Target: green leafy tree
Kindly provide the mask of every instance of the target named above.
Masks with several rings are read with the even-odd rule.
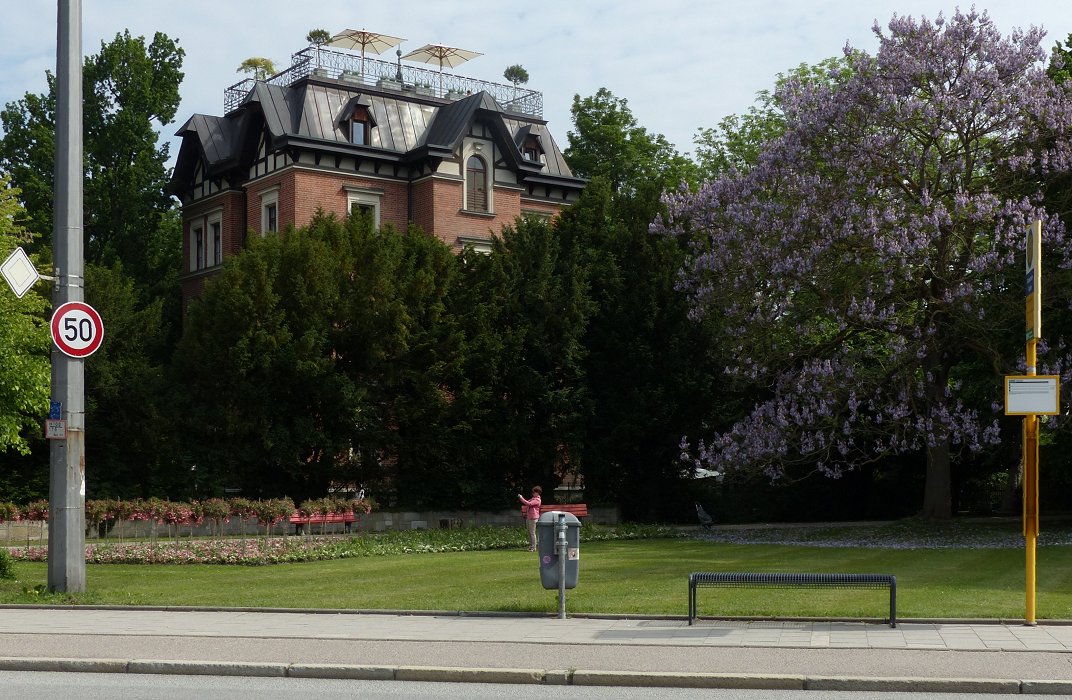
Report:
[[[583,455],[586,500],[619,503],[626,518],[668,521],[692,513],[689,476],[679,460],[681,435],[695,432],[717,406],[726,416],[732,415],[728,392],[715,381],[718,344],[712,335],[710,322],[698,323],[689,318],[688,300],[674,288],[678,272],[685,259],[685,249],[676,241],[648,233],[647,222],[657,214],[655,210],[640,220],[625,220],[612,202],[609,187],[601,177],[589,183],[579,202],[563,213],[557,226],[560,236],[577,246],[585,260],[593,308],[583,335],[586,387],[592,410],[586,419]]]
[[[29,290],[21,299],[17,298],[6,282],[0,281],[0,459],[8,449],[26,455],[30,449],[29,431],[38,432],[48,411],[50,374],[50,338],[45,317],[49,302],[34,289]],[[32,235],[17,223],[22,218],[17,189],[11,186],[8,176],[0,174],[0,261],[6,260],[16,247],[32,242]]]
[[[505,226],[490,255],[466,254],[463,265],[465,280],[454,300],[466,332],[467,392],[462,398],[468,403],[475,438],[469,456],[483,473],[498,472],[496,483],[510,503],[518,488],[541,484],[547,494],[568,473],[581,470],[583,428],[591,407],[585,386],[583,333],[592,308],[588,295],[586,274],[575,245],[564,243],[553,226],[539,219],[521,219],[512,227]]]
[[[615,97],[607,88],[601,88],[591,97],[574,96],[571,113],[575,128],[567,134],[569,144],[563,154],[574,173],[583,177],[603,177],[610,185],[614,196],[625,195],[640,199],[660,196],[664,190],[675,190],[683,182],[694,183],[698,174],[692,161],[676,152],[662,134],[652,134],[639,124],[629,108],[627,100]]]
[[[153,263],[173,264],[173,258],[161,259],[158,252],[175,246],[173,232],[161,223],[172,203],[163,190],[167,182],[168,145],[159,146],[154,124],[166,125],[173,120],[180,101],[179,89],[184,52],[168,36],[157,33],[151,43],[126,31],[102,46],[99,54],[86,58],[84,70],[84,147],[86,164],[84,232],[86,261],[107,266],[121,260],[126,271],[147,287],[172,270],[153,268]],[[0,143],[0,165],[11,173],[13,182],[21,189],[27,227],[39,235],[42,246],[51,246],[56,80],[49,74],[47,95],[27,94],[23,100],[8,104],[0,115],[5,134]]]
[[[318,47],[325,45],[331,41],[331,35],[326,29],[314,29],[309,31],[306,37],[306,41],[312,45]]]
[[[515,64],[506,68],[503,74],[504,78],[516,87],[522,84],[526,84],[529,79],[529,73],[521,65]]]
[[[182,454],[198,490],[218,493],[224,486],[239,486],[246,495],[265,497],[287,495],[300,499],[325,493],[340,455],[345,455],[357,408],[355,388],[337,369],[331,330],[341,297],[341,278],[335,252],[315,233],[324,223],[314,222],[312,236],[306,229],[253,239],[247,249],[227,261],[218,277],[207,287],[202,298],[191,307],[173,366],[184,422]]]
[[[389,226],[376,230],[356,216],[347,221],[348,244],[334,246],[347,280],[335,341],[340,369],[365,397],[353,429],[352,446],[358,462],[350,476],[379,494],[378,499],[403,506],[428,507],[447,499],[462,506],[474,506],[475,481],[455,454],[466,435],[459,413],[463,406],[455,399],[462,369],[462,336],[448,302],[458,270],[457,258],[443,242],[414,228],[399,232]]]
[[[696,150],[695,157],[705,180],[733,170],[742,171],[752,168],[769,142],[783,134],[786,125],[785,115],[773,91],[764,90],[757,93],[757,103],[742,115],[730,115],[721,120],[717,127],[700,129],[694,139]],[[784,89],[789,81],[831,87],[848,78],[851,69],[852,55],[845,57],[828,59],[815,65],[801,64],[795,69],[777,76],[775,91]]]
[[[236,72],[250,74],[255,80],[265,80],[277,72],[273,60],[262,57],[251,57],[244,60],[236,70]]]
[[[1064,43],[1058,41],[1053,48],[1051,52],[1051,59],[1048,68],[1048,73],[1055,83],[1060,84],[1066,84],[1072,77],[1072,34],[1069,34]]]
[[[90,264],[86,266],[86,301],[99,311],[106,322],[107,330],[101,348],[85,363],[87,463],[93,467],[87,472],[87,493],[98,498],[164,496],[177,498],[192,496],[181,473],[175,471],[175,452],[171,405],[172,389],[166,382],[163,358],[167,355],[168,326],[163,317],[165,298],[159,296],[146,304],[137,290],[136,281],[126,274],[120,262],[111,267]]]

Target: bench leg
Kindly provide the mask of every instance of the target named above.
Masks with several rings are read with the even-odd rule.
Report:
[[[895,578],[891,581],[890,590],[890,624],[891,628],[896,628],[896,580]]]

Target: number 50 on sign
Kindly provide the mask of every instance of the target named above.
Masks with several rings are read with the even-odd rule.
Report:
[[[82,302],[68,302],[59,306],[53,314],[50,325],[52,338],[57,348],[67,355],[76,358],[84,358],[94,353],[101,345],[104,333],[103,323],[99,314],[94,308]]]

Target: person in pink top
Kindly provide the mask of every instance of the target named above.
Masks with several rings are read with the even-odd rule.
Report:
[[[526,499],[520,494],[517,495],[522,504],[522,515],[525,517],[528,531],[529,541],[529,551],[532,552],[536,551],[536,527],[540,514],[542,488],[538,485],[533,487],[532,492],[532,498]]]

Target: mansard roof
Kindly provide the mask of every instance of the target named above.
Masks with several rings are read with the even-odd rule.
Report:
[[[485,123],[510,166],[523,178],[574,186],[584,185],[582,179],[574,177],[541,118],[505,111],[489,93],[483,91],[452,101],[337,80],[309,78],[284,86],[257,81],[239,105],[224,117],[194,114],[176,134],[183,137],[171,186],[174,192],[190,179],[198,161],[203,162],[209,175],[240,165],[243,149],[249,147],[251,129],[265,130],[273,148],[295,146],[335,153],[359,153],[364,157],[399,162],[413,162],[425,159],[441,160],[452,156],[474,122]],[[357,146],[350,143],[346,112],[357,104],[365,105],[376,127],[369,145]],[[546,154],[543,163],[525,161],[519,147],[529,133],[537,135]]]

